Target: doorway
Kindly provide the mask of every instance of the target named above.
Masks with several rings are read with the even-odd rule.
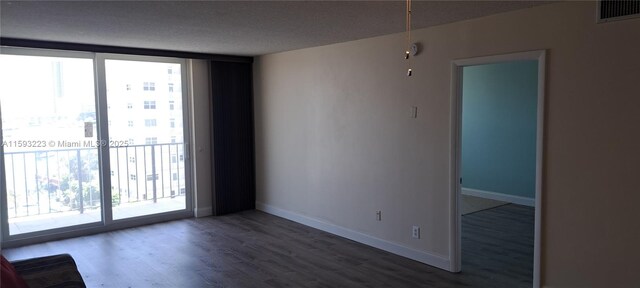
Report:
[[[540,273],[540,244],[542,147],[544,106],[545,50],[458,60],[452,62],[452,147],[451,240],[451,270],[457,272],[463,271],[462,262],[462,232],[463,212],[469,213],[468,205],[463,209],[463,197],[479,197],[481,207],[477,209],[496,207],[500,213],[519,213],[519,207],[533,206],[533,262],[532,281],[534,287],[539,287]],[[519,77],[520,72],[527,70],[534,75],[530,89],[534,89],[532,97],[528,99],[518,99],[490,96],[484,99],[465,99],[465,81],[465,76],[470,78],[476,76],[476,90],[486,89],[487,75],[509,71],[508,76],[501,79]],[[521,88],[516,80],[505,80],[503,89]],[[497,207],[505,203],[516,203],[515,209]],[[477,114],[473,115],[465,114],[465,109]],[[488,125],[489,129],[484,129],[478,125]]]

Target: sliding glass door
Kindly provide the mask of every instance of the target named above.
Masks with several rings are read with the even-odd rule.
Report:
[[[5,207],[9,234],[13,235],[89,223],[101,222],[101,193],[98,162],[97,137],[95,133],[96,113],[93,59],[91,55],[66,55],[62,53],[47,53],[48,56],[34,56],[28,53],[21,55],[0,55],[0,98],[4,155],[6,203]]]
[[[182,104],[182,65],[178,62],[137,61],[127,60],[105,59],[106,91],[108,106],[110,149],[110,166],[113,219],[120,219],[179,210],[184,210],[186,206],[185,150]]]
[[[189,215],[191,205],[188,157],[187,128],[185,61],[181,59],[4,48],[0,57],[0,102],[2,167],[0,177],[3,240],[16,240],[84,229],[106,230],[120,222],[145,224],[160,218],[167,220],[174,215]]]

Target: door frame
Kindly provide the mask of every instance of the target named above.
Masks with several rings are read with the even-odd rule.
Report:
[[[450,253],[451,272],[461,272],[461,217],[460,203],[461,195],[461,165],[462,109],[462,71],[465,66],[479,65],[522,60],[538,60],[538,66],[537,120],[536,151],[535,204],[534,245],[533,287],[540,287],[541,246],[542,200],[543,195],[542,190],[543,154],[545,82],[546,62],[546,50],[531,51],[453,60],[451,64],[451,124],[450,128],[452,144],[450,154],[451,167],[450,212]]]

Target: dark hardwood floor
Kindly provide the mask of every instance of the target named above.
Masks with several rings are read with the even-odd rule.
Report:
[[[496,285],[486,287],[532,287],[533,273],[534,233],[535,209],[531,207],[511,204],[501,206],[465,215],[462,219],[462,271],[470,277],[484,277],[487,284],[496,283]]]
[[[451,273],[261,212],[251,211],[225,216],[182,220],[89,236],[3,250],[3,254],[11,260],[69,252],[73,256],[88,287],[510,287],[530,287],[533,243],[533,208],[511,205],[495,208],[463,216],[463,273]]]

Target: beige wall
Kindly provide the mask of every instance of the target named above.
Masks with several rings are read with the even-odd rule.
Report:
[[[269,206],[432,255],[449,257],[450,131],[450,60],[548,48],[543,184],[542,263],[542,284],[551,287],[629,287],[640,283],[637,261],[640,257],[640,190],[636,181],[640,176],[640,19],[600,24],[595,23],[596,1],[561,3],[414,31],[414,39],[424,44],[424,51],[413,60],[414,77],[405,77],[406,65],[402,58],[404,35],[398,34],[259,57],[255,64],[255,88],[257,203]],[[422,226],[422,239],[411,239],[411,225]],[[409,106],[418,106],[418,119],[409,118]],[[383,221],[375,221],[375,210],[383,210]]]
[[[212,214],[212,180],[213,174],[211,170],[211,162],[210,125],[211,121],[210,114],[210,103],[209,74],[208,61],[204,60],[190,60],[191,66],[191,71],[189,79],[191,80],[190,86],[191,122],[192,127],[191,142],[192,152],[191,150],[193,168],[194,182],[194,213],[196,217],[200,217],[207,216]]]

